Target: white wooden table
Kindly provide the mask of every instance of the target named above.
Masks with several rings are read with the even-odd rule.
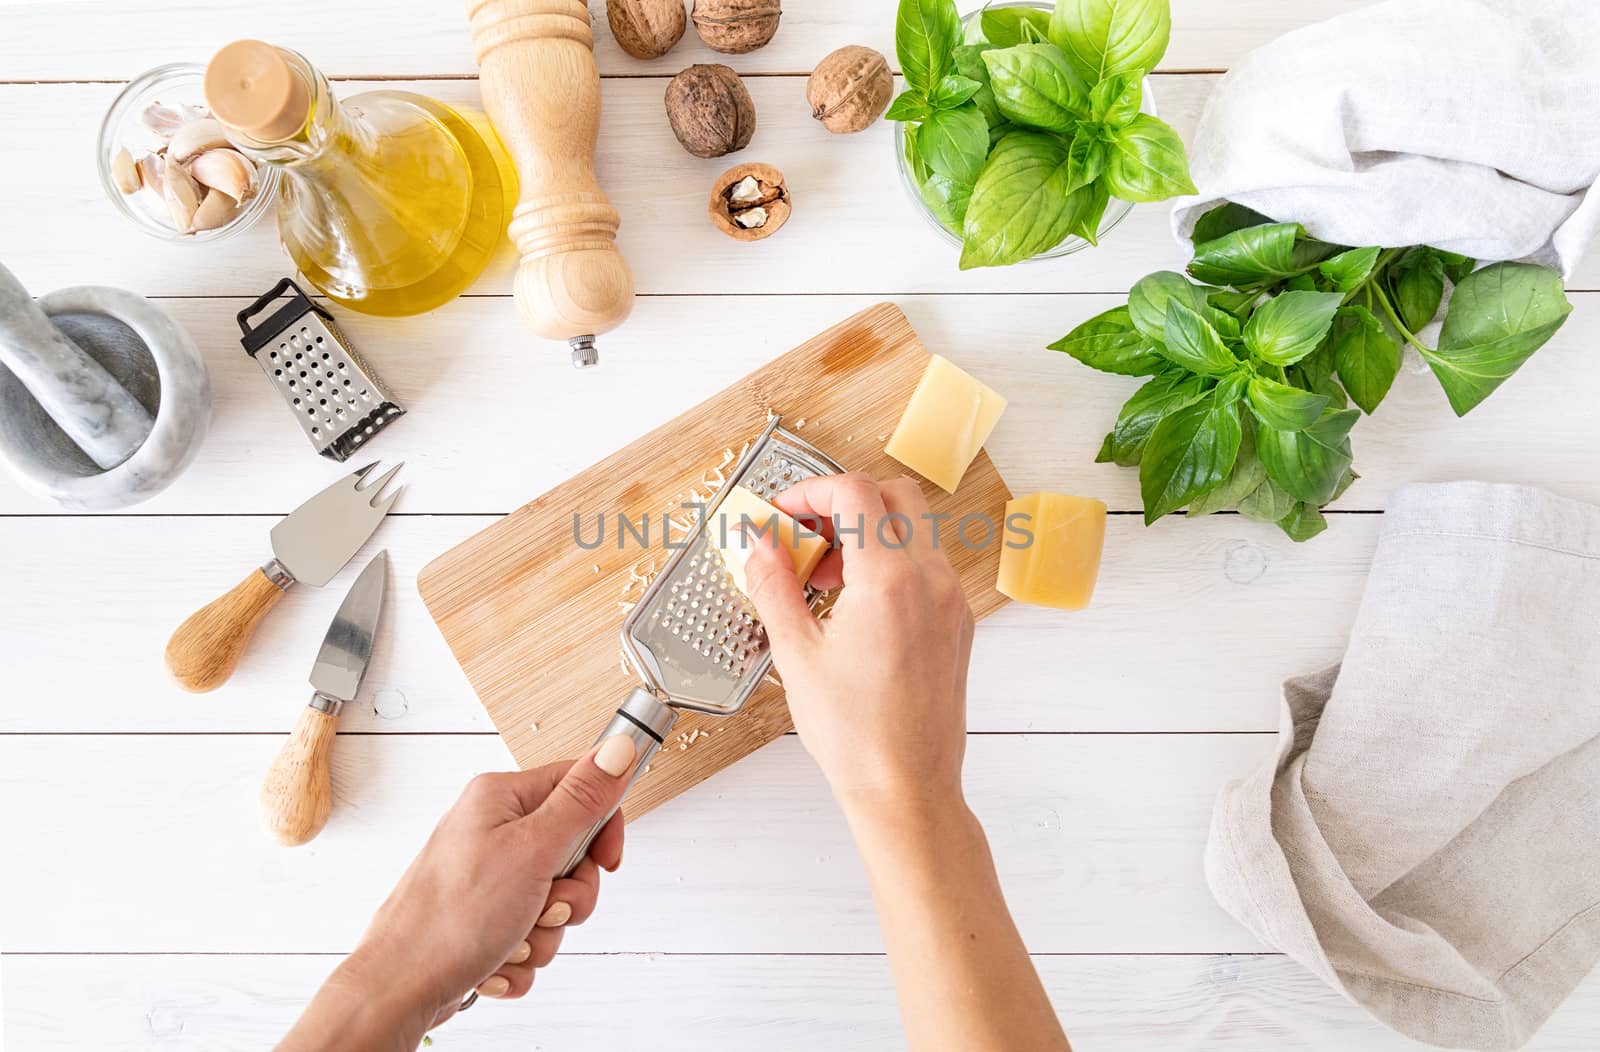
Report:
[[[808,117],[803,77],[827,50],[859,42],[892,54],[893,0],[791,0],[774,43],[750,55],[718,58],[689,36],[666,58],[643,64],[620,53],[597,18],[605,116],[598,157],[641,294],[631,322],[602,340],[603,368],[575,375],[563,349],[524,336],[512,311],[507,253],[469,295],[423,318],[383,321],[340,312],[343,325],[412,411],[373,451],[408,463],[406,497],[373,542],[393,555],[391,608],[364,696],[346,712],[335,752],[337,811],[322,837],[299,851],[270,846],[254,823],[256,785],[305,697],[305,674],[334,605],[364,556],[326,589],[291,592],[225,690],[193,698],[166,681],[159,654],[172,626],[264,557],[269,524],[343,470],[315,457],[238,343],[232,314],[290,270],[268,224],[213,250],[165,246],[134,231],[101,196],[92,153],[99,118],[123,81],[160,62],[203,59],[231,38],[253,35],[303,50],[350,95],[376,80],[471,105],[478,95],[463,14],[452,0],[103,1],[0,8],[0,257],[36,295],[69,284],[117,284],[154,297],[193,332],[213,373],[213,431],[189,474],[157,499],[120,515],[61,515],[0,480],[0,969],[7,1049],[258,1049],[284,1030],[470,775],[510,760],[417,598],[414,575],[430,557],[825,326],[880,298],[901,303],[930,348],[953,358],[1012,398],[989,448],[1016,492],[1047,488],[1104,496],[1116,511],[1095,609],[1075,616],[1012,606],[979,628],[972,685],[968,782],[1025,938],[1080,1051],[1412,1049],[1249,936],[1210,901],[1199,860],[1214,792],[1270,753],[1279,679],[1335,659],[1355,609],[1387,496],[1404,482],[1472,477],[1532,483],[1598,501],[1600,258],[1572,282],[1577,309],[1563,333],[1467,422],[1455,421],[1431,377],[1409,373],[1355,437],[1362,480],[1340,500],[1329,532],[1304,547],[1234,515],[1140,526],[1135,475],[1091,460],[1131,382],[1093,373],[1043,345],[1116,300],[1143,273],[1184,263],[1161,206],[1143,206],[1097,250],[1047,264],[961,274],[897,183],[888,126],[834,138]],[[627,865],[525,1002],[483,1005],[437,1033],[435,1048],[485,1050],[879,1050],[901,1046],[889,979],[862,872],[820,777],[791,735],[630,828]],[[727,61],[750,77],[759,128],[743,158],[775,163],[788,174],[796,211],[784,233],[758,246],[734,244],[705,223],[702,195],[723,162],[692,159],[671,138],[661,102],[666,77],[694,61]],[[1361,0],[1174,0],[1174,44],[1155,82],[1161,110],[1187,138],[1218,74],[1253,46]],[[1592,1052],[1600,1026],[1600,975],[1558,1012],[1532,1048]]]

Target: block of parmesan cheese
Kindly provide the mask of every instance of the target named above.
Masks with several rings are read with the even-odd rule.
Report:
[[[891,457],[953,494],[964,474],[997,423],[1007,404],[1003,397],[944,358],[933,355],[884,451]]]
[[[1006,525],[996,590],[1019,602],[1080,611],[1089,605],[1100,566],[1107,518],[1107,504],[1095,499],[1052,493],[1039,493],[1010,500],[1006,507]]]
[[[830,547],[826,539],[793,519],[745,487],[734,487],[706,522],[712,544],[717,547],[739,590],[746,592],[745,572],[746,544],[777,544],[787,551],[793,562],[796,573],[802,583],[806,582]],[[759,536],[742,537],[741,524],[753,532],[761,531]]]

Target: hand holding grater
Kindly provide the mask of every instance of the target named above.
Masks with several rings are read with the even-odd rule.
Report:
[[[780,418],[774,417],[733,470],[703,513],[692,541],[677,551],[624,621],[621,633],[623,652],[646,686],[633,689],[596,740],[597,744],[617,734],[628,734],[635,744],[636,758],[627,779],[629,787],[662,746],[682,708],[723,717],[739,712],[761,683],[771,666],[771,652],[763,626],[735,585],[706,527],[732,487],[743,486],[766,500],[807,478],[844,473],[844,468],[821,451],[779,427]],[[572,845],[559,872],[570,876],[611,816],[605,816]],[[463,1011],[478,999],[474,991],[460,1006]],[[821,594],[808,588],[807,598],[814,606]]]
[[[315,305],[293,281],[287,277],[237,315],[242,344],[293,411],[301,427],[319,454],[341,463],[405,412],[383,383],[345,339],[330,313]],[[285,303],[258,326],[251,321],[288,290],[294,291]]]

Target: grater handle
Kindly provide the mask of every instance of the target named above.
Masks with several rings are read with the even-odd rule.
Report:
[[[636,755],[634,766],[627,779],[629,788],[659,749],[676,722],[677,712],[645,690],[636,688],[618,709],[611,721],[595,741],[597,745],[618,734],[627,734],[633,739]],[[559,871],[561,877],[569,876],[587,854],[590,846],[613,815],[609,814],[594,825],[570,847]]]

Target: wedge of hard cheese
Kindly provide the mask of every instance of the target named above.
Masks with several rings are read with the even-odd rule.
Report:
[[[1018,602],[1074,610],[1084,609],[1091,601],[1101,559],[1107,519],[1107,505],[1099,500],[1062,494],[1040,493],[1009,500],[1006,506],[1006,525],[996,590]]]
[[[966,471],[995,427],[1007,404],[1003,397],[941,356],[932,356],[920,381],[885,448],[885,453],[953,495]]]
[[[801,524],[745,487],[733,487],[706,523],[711,542],[717,547],[737,586],[742,593],[746,591],[745,566],[749,544],[779,545],[789,553],[800,581],[805,583],[830,547],[826,539]]]

